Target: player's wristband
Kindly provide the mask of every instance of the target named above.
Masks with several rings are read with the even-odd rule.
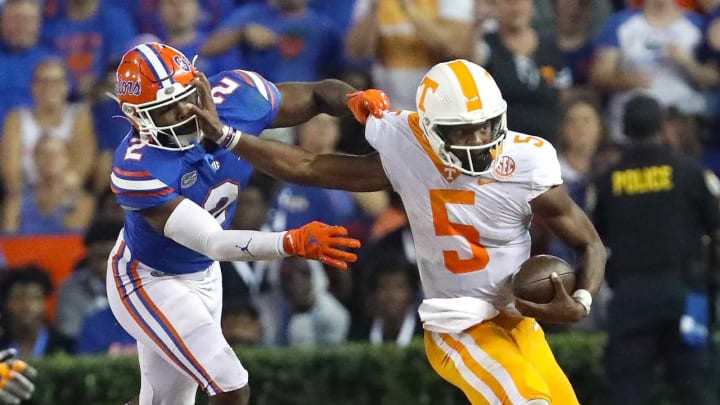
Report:
[[[592,295],[588,290],[584,289],[578,289],[573,292],[572,296],[575,301],[579,303],[584,307],[586,316],[589,315],[592,303]]]
[[[224,125],[222,129],[222,134],[220,138],[216,142],[218,146],[224,149],[231,150],[236,146],[242,136],[242,132],[234,129],[230,126]]]

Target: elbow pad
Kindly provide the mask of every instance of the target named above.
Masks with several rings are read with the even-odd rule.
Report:
[[[275,259],[286,256],[283,246],[283,238],[286,232],[262,232],[246,230],[224,230],[212,215],[190,200],[184,199],[173,211],[167,220],[163,230],[165,236],[184,246],[200,253],[216,261],[247,261]]]

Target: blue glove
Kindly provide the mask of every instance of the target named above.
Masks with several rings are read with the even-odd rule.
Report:
[[[680,332],[683,343],[687,346],[696,348],[708,346],[709,301],[706,294],[699,292],[689,292],[686,297],[686,306],[685,311],[680,320]]]

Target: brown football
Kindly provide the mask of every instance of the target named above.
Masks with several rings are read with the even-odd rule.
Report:
[[[537,303],[547,303],[551,301],[555,294],[554,287],[550,279],[551,273],[556,272],[560,277],[566,290],[570,295],[575,289],[575,285],[576,279],[574,269],[565,261],[557,257],[550,255],[537,255],[531,257],[524,262],[512,277],[511,283],[513,292],[516,297],[529,301]]]

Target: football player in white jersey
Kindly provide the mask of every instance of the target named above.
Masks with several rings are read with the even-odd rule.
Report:
[[[587,216],[570,198],[562,184],[555,148],[544,139],[506,129],[506,103],[491,75],[479,66],[461,59],[438,64],[426,73],[416,93],[417,111],[386,111],[381,118],[370,117],[366,125],[366,138],[378,152],[362,156],[330,154],[317,155],[292,146],[243,135],[233,150],[261,170],[283,180],[353,191],[368,191],[391,187],[401,196],[410,221],[425,299],[419,309],[425,332],[425,344],[428,360],[439,375],[462,390],[472,404],[557,405],[578,404],[574,391],[555,359],[536,320],[557,323],[572,323],[586,316],[604,276],[606,250]],[[530,223],[533,215],[540,216],[563,241],[575,248],[580,258],[576,291],[566,291],[556,275],[552,277],[556,294],[549,304],[537,304],[513,298],[509,285],[512,273],[530,256]],[[211,112],[195,109],[208,133],[220,134],[222,126]],[[207,98],[209,86],[205,82],[199,90]]]

